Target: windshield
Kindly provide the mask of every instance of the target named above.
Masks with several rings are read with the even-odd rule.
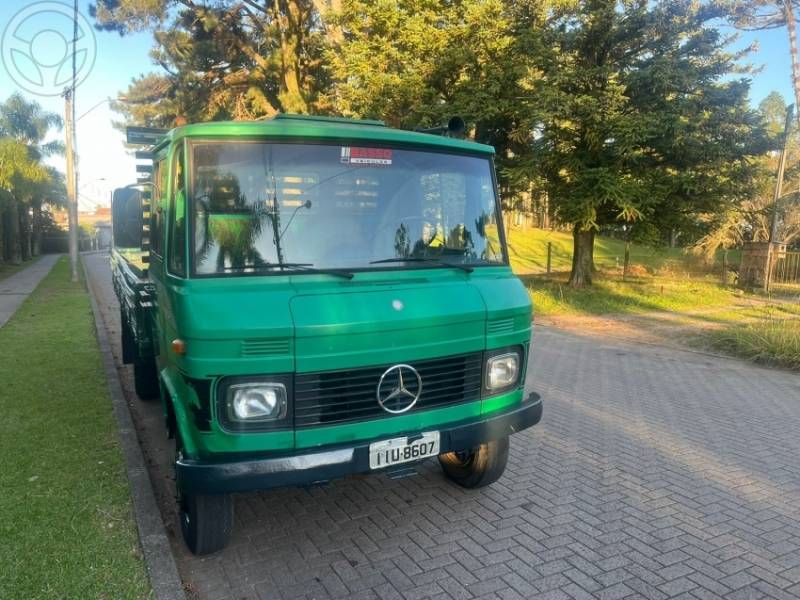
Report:
[[[213,274],[279,271],[279,264],[329,269],[403,268],[412,264],[447,268],[447,264],[476,265],[504,263],[498,231],[496,201],[490,161],[486,158],[407,150],[334,145],[310,145],[250,142],[219,142],[193,144],[192,183],[194,273]]]

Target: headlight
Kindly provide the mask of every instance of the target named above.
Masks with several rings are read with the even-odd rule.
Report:
[[[256,422],[276,420],[285,417],[287,409],[287,397],[285,385],[278,383],[255,383],[247,383],[235,384],[228,387],[226,395],[226,403],[227,415],[230,420],[236,422]]]
[[[513,352],[496,356],[487,359],[487,370],[486,385],[488,389],[493,390],[509,387],[517,382],[519,375],[519,367],[520,361],[518,352]]]

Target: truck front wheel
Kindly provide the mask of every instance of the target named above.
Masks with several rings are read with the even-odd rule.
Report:
[[[230,540],[233,527],[233,500],[230,494],[209,495],[181,493],[179,500],[179,514],[182,534],[185,542],[192,553],[196,555],[203,555],[213,553],[226,547]]]
[[[140,359],[135,360],[133,368],[134,380],[134,385],[136,393],[141,399],[153,399],[159,397],[159,388],[157,368],[154,359]]]
[[[446,476],[461,487],[468,488],[478,488],[490,485],[499,479],[503,474],[507,463],[509,448],[509,437],[505,436],[497,440],[481,444],[477,448],[460,452],[450,452],[439,455],[439,461]]]
[[[218,495],[188,493],[179,491],[177,496],[178,502],[178,509],[181,531],[185,542],[190,551],[196,555],[204,555],[218,551],[226,547],[230,540],[233,528],[234,513],[233,500],[231,494],[216,494]],[[175,432],[175,463],[183,458],[184,454],[182,439],[179,431]]]

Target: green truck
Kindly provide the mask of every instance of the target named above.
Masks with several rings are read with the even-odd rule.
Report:
[[[526,289],[510,269],[493,164],[494,148],[451,137],[391,129],[376,121],[281,115],[266,121],[189,124],[164,133],[148,152],[153,164],[150,182],[114,191],[112,277],[121,308],[123,361],[132,364],[137,395],[160,400],[168,434],[175,439],[175,478],[182,534],[191,552],[203,554],[223,549],[231,535],[233,515],[232,493],[323,482],[350,474],[383,471],[395,476],[405,475],[421,460],[437,456],[446,477],[467,489],[493,484],[506,468],[510,435],[541,421],[542,399],[524,391],[531,333],[531,302]]]

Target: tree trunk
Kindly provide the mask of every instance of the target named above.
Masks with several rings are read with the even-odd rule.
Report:
[[[281,90],[278,95],[283,112],[307,114],[308,110],[308,103],[305,97],[301,82],[303,75],[299,59],[302,54],[304,17],[299,6],[292,1],[287,7],[285,15],[281,14],[281,7],[279,3],[275,3],[273,10],[278,28],[281,60],[280,68]]]
[[[798,117],[800,117],[800,58],[798,55],[796,24],[793,12],[792,0],[784,0],[784,13],[789,35],[793,82],[795,97],[795,104],[797,111]]]
[[[12,199],[9,209],[9,229],[8,233],[9,255],[9,262],[16,265],[22,263],[20,232],[19,204],[16,200]]]
[[[30,260],[32,247],[32,235],[29,210],[27,205],[21,205],[19,211],[20,226],[21,256],[22,260],[25,261]]]
[[[593,250],[595,234],[595,229],[583,230],[580,225],[575,225],[573,232],[573,238],[574,244],[573,253],[572,268],[569,280],[569,284],[574,288],[581,288],[592,284],[593,272]]]
[[[325,30],[327,39],[334,47],[338,46],[344,40],[344,33],[340,27],[331,23],[327,17],[331,15],[337,15],[341,10],[341,0],[314,0],[313,3]]]
[[[32,256],[39,256],[41,252],[41,229],[42,221],[41,206],[38,202],[33,205],[32,241]]]
[[[5,233],[6,229],[5,222],[6,224],[6,207],[0,203],[0,264],[4,263],[6,259],[6,250],[5,252],[6,237]]]

